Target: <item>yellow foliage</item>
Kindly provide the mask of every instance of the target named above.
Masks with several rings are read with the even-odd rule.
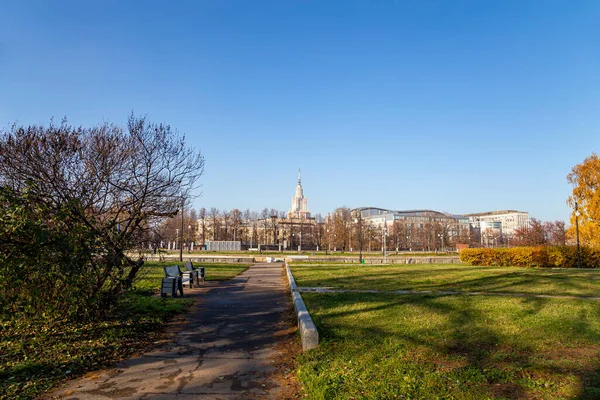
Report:
[[[576,246],[536,246],[534,247],[494,248],[471,248],[465,249],[460,252],[460,257],[461,261],[473,265],[498,266],[532,267],[553,268],[578,268],[577,250]],[[600,268],[600,249],[594,249],[586,247],[581,247],[580,251],[581,265],[584,268]]]
[[[600,247],[600,159],[594,152],[590,157],[586,158],[583,163],[579,164],[574,167],[567,177],[568,182],[574,185],[573,191],[567,202],[573,209],[570,219],[570,227],[567,233],[568,237],[573,240],[576,238],[576,227],[575,204],[577,204],[579,212],[579,236],[581,244],[593,247]]]

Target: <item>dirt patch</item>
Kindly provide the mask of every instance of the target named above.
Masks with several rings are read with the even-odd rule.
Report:
[[[505,384],[499,384],[491,385],[491,390],[493,394],[493,398],[500,398],[513,399],[528,400],[537,398],[527,393],[522,386],[512,383],[507,383]]]
[[[579,347],[565,347],[551,348],[544,352],[546,358],[553,360],[576,360],[580,363],[583,363],[583,361],[595,361],[600,353],[600,346],[581,346]]]
[[[297,363],[297,356],[302,353],[302,348],[295,317],[293,307],[291,307],[285,315],[285,319],[279,324],[279,328],[274,335],[277,340],[276,350],[277,354],[273,360],[276,370],[270,378],[279,384],[280,388],[277,398],[281,400],[304,398],[304,393],[301,386],[296,377]]]
[[[441,359],[434,360],[435,368],[441,372],[449,372],[463,368],[465,368],[468,364],[467,360],[453,361]]]

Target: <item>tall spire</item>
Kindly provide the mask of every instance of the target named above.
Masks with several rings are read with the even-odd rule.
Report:
[[[292,200],[292,206],[288,214],[288,218],[303,218],[305,219],[310,218],[310,211],[308,210],[306,197],[304,197],[303,190],[301,182],[301,170],[299,167],[298,172],[298,183],[296,189],[295,194]]]

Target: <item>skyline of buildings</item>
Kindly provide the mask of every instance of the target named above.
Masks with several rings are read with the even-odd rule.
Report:
[[[468,229],[475,229],[481,237],[481,232],[492,229],[501,237],[514,235],[516,229],[527,227],[529,223],[529,213],[515,210],[500,210],[463,214],[449,214],[434,210],[421,209],[417,210],[391,210],[375,207],[360,207],[352,209],[352,213],[360,211],[362,219],[379,227],[392,224],[396,221],[422,227],[426,223],[440,223],[447,226],[454,225],[450,233],[455,237],[459,237],[461,231]],[[311,216],[301,182],[301,171],[299,167],[298,172],[298,182],[292,202],[292,206],[287,214],[289,219],[310,219]],[[327,218],[331,218],[329,212]]]
[[[425,209],[413,210],[392,210],[376,207],[362,207],[351,209],[342,206],[327,214],[324,218],[312,215],[308,207],[308,199],[305,195],[299,168],[296,188],[288,213],[264,209],[262,213],[252,212],[223,212],[218,215],[212,212],[209,218],[198,220],[196,235],[204,244],[208,240],[239,240],[245,248],[255,248],[260,244],[263,248],[280,249],[311,248],[352,250],[362,246],[366,251],[382,246],[384,242],[390,248],[413,250],[433,250],[454,248],[459,244],[466,244],[487,246],[510,245],[516,229],[529,226],[529,216],[527,212],[512,210],[506,210],[460,215]]]

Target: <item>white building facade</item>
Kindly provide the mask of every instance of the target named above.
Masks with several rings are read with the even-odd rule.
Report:
[[[514,210],[503,210],[501,211],[497,211],[482,213],[468,214],[464,216],[469,217],[469,222],[472,228],[483,230],[492,227],[497,230],[498,224],[499,222],[502,236],[513,236],[515,232],[518,228],[529,227],[529,217],[528,213]]]

